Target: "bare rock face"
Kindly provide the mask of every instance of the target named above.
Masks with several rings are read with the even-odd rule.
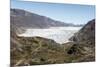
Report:
[[[73,41],[73,45],[68,52],[69,54],[73,54],[73,53],[77,55],[78,54],[82,55],[82,58],[79,59],[75,61],[74,62],[78,61],[76,62],[85,61],[95,61],[95,19],[94,19],[90,21],[79,31],[80,32],[75,33],[75,35],[69,39],[72,41]]]
[[[75,34],[72,38],[72,39],[69,40],[80,42],[81,40],[82,42],[85,41],[95,39],[95,19],[94,19],[90,21],[78,32],[76,33]]]
[[[93,47],[95,47],[95,19],[94,19],[90,21],[79,31],[80,32],[75,33],[75,35],[69,39],[72,41],[79,43],[81,42],[82,43],[86,42],[88,44],[84,45],[92,48]]]
[[[31,28],[46,28],[53,27],[57,27],[61,26],[59,27],[64,26],[74,26],[78,27],[79,26],[84,26],[82,25],[77,25],[70,23],[66,23],[52,19],[48,17],[39,15],[25,10],[19,9],[10,9],[10,13],[11,17],[10,15],[11,20],[11,24],[16,25],[18,27]]]

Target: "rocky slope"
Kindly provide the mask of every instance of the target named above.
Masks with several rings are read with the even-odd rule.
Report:
[[[61,26],[59,27],[66,26],[74,26],[79,27],[83,25],[75,25],[71,23],[65,23],[60,21],[54,20],[48,17],[39,15],[34,13],[29,12],[25,10],[19,9],[10,9],[10,22],[12,29],[14,28],[18,34],[23,33],[25,32],[27,28],[46,28],[53,27],[57,27]]]
[[[11,45],[11,65],[12,67],[17,66],[31,65],[48,64],[58,63],[62,63],[66,61],[66,55],[63,50],[63,47],[59,44],[52,40],[44,38],[38,37],[18,37],[16,31],[16,29],[12,28],[11,29],[11,37],[10,41]],[[69,62],[68,60],[67,62]]]
[[[71,38],[70,39],[70,40],[79,42],[82,41],[86,41],[92,39],[95,39],[95,19],[94,19],[90,21],[77,33],[75,33],[75,35]],[[95,40],[93,40],[93,41],[94,41]]]
[[[89,61],[94,61],[95,59],[95,20],[92,20],[90,21],[78,32],[72,37],[69,39],[73,42],[69,42],[64,44],[59,44],[54,41],[53,40],[39,37],[18,37],[16,31],[17,29],[15,28],[16,26],[17,25],[13,26],[12,24],[11,29],[11,41],[10,39],[11,47],[11,65],[12,67],[16,66],[33,65],[47,64],[64,63],[78,62]]]
[[[23,10],[19,9],[11,9],[10,12],[11,10],[10,14],[11,12],[10,16],[11,14],[11,24],[16,25],[18,27],[31,28],[46,28],[50,27],[63,26],[74,26],[74,24],[71,24],[58,21],[52,19],[47,17],[43,16],[33,13]],[[79,26],[79,25],[78,24],[78,26]]]
[[[28,38],[20,37],[16,37],[16,39],[12,38],[11,39],[11,65],[14,66],[12,65],[17,66],[18,64],[18,66],[22,65],[22,66],[26,65],[30,65],[45,64],[49,64],[58,63],[62,63],[66,61],[67,62],[69,61],[65,60],[68,58],[65,56],[68,56],[64,53],[62,45],[61,47],[60,44],[58,44],[52,40],[39,37],[35,37],[31,38],[30,37]]]
[[[76,62],[85,61],[95,61],[95,19],[94,19],[90,21],[79,31],[80,32],[75,33],[75,35],[69,39],[72,41],[73,41],[73,45],[69,51],[67,52],[70,54],[76,54],[74,53],[79,54],[83,54],[83,57],[78,60],[77,60],[74,62],[78,61]]]

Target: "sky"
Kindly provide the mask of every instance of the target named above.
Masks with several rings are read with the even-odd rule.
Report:
[[[55,20],[60,21],[67,23],[81,24],[85,24],[89,21],[95,18],[95,6],[93,5],[86,5],[72,4],[62,4],[58,3],[60,4],[56,3],[50,3],[36,2],[25,1],[11,0],[11,8],[21,9],[34,13],[41,15],[46,16]]]

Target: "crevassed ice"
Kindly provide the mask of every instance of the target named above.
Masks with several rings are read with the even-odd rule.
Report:
[[[68,42],[68,40],[72,35],[73,37],[73,34],[79,30],[80,30],[81,27],[50,27],[52,28],[44,29],[27,29],[25,33],[21,34],[18,34],[18,36],[25,37],[31,37],[38,36],[51,39],[56,41],[56,42],[61,44],[64,43]]]

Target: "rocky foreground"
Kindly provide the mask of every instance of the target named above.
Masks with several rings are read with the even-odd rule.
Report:
[[[63,63],[80,62],[84,62],[95,61],[95,20],[92,20],[88,22],[79,32],[75,33],[75,35],[69,39],[72,41],[64,44],[59,44],[54,41],[54,40],[38,37],[19,37],[17,36],[15,31],[16,29],[13,30],[11,27],[11,65],[12,67],[17,66],[33,65],[50,64]]]

